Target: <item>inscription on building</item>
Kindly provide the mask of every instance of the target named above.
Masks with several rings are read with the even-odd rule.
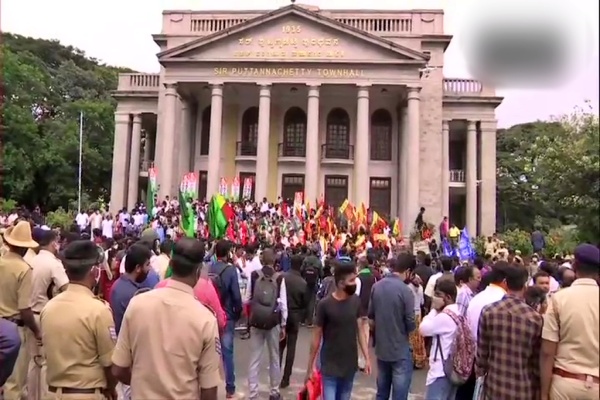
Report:
[[[360,78],[365,77],[365,72],[361,69],[347,69],[325,68],[298,68],[294,67],[266,68],[240,67],[234,67],[230,68],[224,67],[215,67],[213,75],[221,77],[260,77],[283,78],[308,78],[345,79]]]
[[[243,37],[238,40],[239,50],[234,51],[234,58],[261,58],[265,59],[272,58],[297,58],[337,59],[346,57],[341,46],[341,42],[339,38],[333,37],[302,37],[303,30],[301,25],[285,25],[281,27],[282,36],[264,37],[260,36],[256,37]]]

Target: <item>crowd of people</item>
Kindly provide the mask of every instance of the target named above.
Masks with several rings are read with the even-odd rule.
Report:
[[[599,290],[600,254],[597,246],[582,244],[572,254],[548,258],[541,252],[527,259],[491,236],[485,253],[468,260],[445,256],[432,239],[429,251],[415,252],[392,227],[322,225],[318,209],[303,208],[303,217],[296,219],[286,202],[233,204],[235,219],[224,238],[212,238],[208,232],[207,203],[194,204],[198,216],[195,238],[186,237],[181,232],[177,200],[166,200],[150,211],[142,204],[113,216],[98,210],[77,214],[72,229],[57,231],[33,214],[4,216],[3,253],[0,262],[0,386],[5,400],[37,399],[118,399],[134,400],[239,398],[241,392],[234,361],[234,336],[240,329],[249,353],[247,399],[259,399],[259,370],[269,367],[269,400],[279,400],[290,383],[301,325],[312,328],[308,364],[298,366],[306,371],[306,399],[317,391],[324,400],[350,400],[356,374],[377,372],[377,399],[408,400],[414,369],[427,369],[425,399],[548,400],[599,399]],[[261,365],[265,346],[269,365]],[[218,393],[224,380],[226,393]],[[452,226],[444,233],[453,238]]]

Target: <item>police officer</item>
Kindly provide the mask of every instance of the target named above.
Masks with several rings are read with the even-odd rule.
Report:
[[[138,295],[132,298],[125,312],[113,358],[113,371],[120,381],[131,386],[132,400],[165,399],[188,399],[217,400],[217,389],[221,384],[221,348],[216,317],[194,297],[193,288],[197,282],[205,252],[203,244],[197,240],[183,237],[175,243],[170,263],[172,274],[165,287]]]
[[[544,325],[542,335],[541,364],[541,400],[594,400],[600,398],[600,373],[598,360],[600,328],[599,316],[600,310],[600,289],[598,285],[598,279],[600,275],[600,250],[595,245],[583,244],[575,248],[573,268],[576,274],[576,279],[571,286],[558,291],[549,298],[549,305],[544,317]]]
[[[58,252],[58,234],[47,228],[34,228],[33,237],[40,247],[37,255],[31,260],[32,271],[32,293],[30,305],[37,323],[39,324],[39,317],[43,308],[54,295],[65,290],[69,283],[64,267],[61,262],[56,256]],[[46,379],[46,363],[42,348],[36,341],[32,333],[28,333],[27,339],[30,355],[27,386],[28,390],[28,400],[45,400],[50,398],[47,388]]]
[[[19,400],[25,393],[29,356],[27,344],[27,329],[31,330],[36,341],[41,339],[40,331],[35,321],[30,305],[32,281],[32,270],[30,265],[23,259],[27,251],[38,247],[38,243],[32,239],[31,225],[27,221],[22,221],[7,229],[4,234],[4,240],[8,247],[8,251],[0,259],[0,317],[14,323],[18,326],[21,345],[14,369],[4,386],[4,396],[6,400]]]
[[[92,290],[98,280],[103,259],[103,254],[94,243],[88,240],[78,240],[69,244],[60,256],[70,282],[66,290],[50,300],[43,309],[40,315],[43,342],[47,366],[47,381],[49,392],[54,394],[54,399],[96,400],[106,398],[112,400],[117,398],[115,389],[116,381],[110,373],[111,359],[116,340],[115,328],[111,310],[108,303],[94,296]]]

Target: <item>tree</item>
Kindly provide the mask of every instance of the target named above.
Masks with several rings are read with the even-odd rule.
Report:
[[[536,148],[542,149],[538,164],[541,172],[541,185],[553,188],[553,192],[545,194],[554,198],[558,209],[566,211],[569,221],[577,225],[580,239],[595,243],[600,243],[600,138],[598,115],[594,114],[589,104],[587,109],[576,109],[572,114],[561,117],[558,121],[564,129],[563,134],[552,137],[538,137],[535,143]]]
[[[109,191],[113,142],[115,100],[111,96],[111,91],[117,88],[118,73],[126,70],[100,64],[97,60],[86,57],[82,51],[56,42],[2,33],[2,60],[4,72],[4,81],[2,117],[3,147],[2,165],[3,169],[2,196],[28,206],[39,205],[46,210],[53,210],[60,206],[67,208],[70,200],[77,198],[79,149],[79,113],[84,112],[84,135],[82,180],[84,193],[90,198],[106,197]]]
[[[539,137],[551,137],[564,135],[564,129],[559,122],[535,122],[516,125],[508,129],[500,129],[497,134],[497,161],[498,173],[497,183],[498,205],[498,219],[501,230],[521,228],[529,231],[538,223],[548,226],[560,225],[559,218],[561,210],[556,209],[552,196],[547,193],[553,191],[553,187],[542,184],[543,174],[539,167],[539,158],[543,156],[543,149],[536,144]]]
[[[499,130],[497,137],[498,175],[498,205],[500,226],[505,229],[519,229],[531,230],[536,224],[548,229],[564,225],[576,224],[580,235],[580,239],[597,243],[600,239],[600,202],[599,198],[600,184],[600,140],[598,126],[598,117],[589,110],[577,109],[572,114],[563,116],[550,122],[541,121],[513,126],[506,130]]]

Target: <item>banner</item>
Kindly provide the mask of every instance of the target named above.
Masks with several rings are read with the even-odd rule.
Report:
[[[244,200],[249,199],[252,197],[252,185],[253,183],[252,178],[248,177],[244,179],[242,192],[242,196]]]
[[[186,198],[193,201],[198,200],[198,183],[199,177],[198,173],[194,172],[189,172],[184,175],[181,183],[182,187],[182,191],[185,195]]]
[[[222,196],[226,198],[228,195],[228,183],[226,178],[221,178],[219,186],[219,194]]]
[[[231,188],[231,197],[234,202],[240,201],[239,200],[240,194],[240,182],[239,177],[235,177],[233,180]]]
[[[302,206],[303,202],[303,192],[295,192],[294,199],[294,208],[299,208]]]
[[[148,169],[148,184],[146,205],[147,211],[151,217],[154,217],[154,210],[156,206],[156,201],[158,194],[157,172],[156,168],[152,167]]]
[[[184,175],[180,184],[179,193],[179,205],[181,217],[180,224],[182,230],[185,236],[191,238],[195,237],[196,227],[197,223],[196,216],[192,203],[198,198],[198,174],[191,172]]]

